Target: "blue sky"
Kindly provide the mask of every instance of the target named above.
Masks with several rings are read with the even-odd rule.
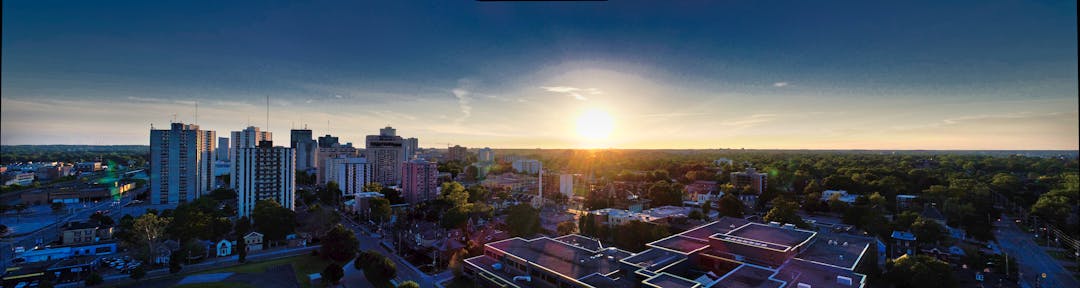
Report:
[[[271,129],[284,142],[289,128],[306,124],[317,134],[333,133],[355,143],[385,125],[395,126],[402,135],[418,137],[425,148],[453,144],[514,148],[610,147],[631,148],[689,148],[1078,149],[1076,9],[1074,1],[938,1],[893,3],[782,1],[523,3],[440,1],[415,3],[344,1],[253,2],[116,1],[104,2],[3,1],[2,144],[147,144],[149,124],[166,125],[173,117],[184,122],[194,122],[194,103],[199,102],[199,124],[222,135],[250,124],[266,127],[264,97],[271,96]],[[576,115],[599,108],[612,116],[616,130],[601,143],[587,143],[575,132]]]

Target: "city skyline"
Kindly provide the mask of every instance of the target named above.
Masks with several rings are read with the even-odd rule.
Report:
[[[356,145],[385,126],[393,126],[425,147],[461,146],[504,148],[647,148],[1042,150],[1076,150],[1080,144],[1078,117],[1076,6],[1072,3],[907,3],[887,5],[864,3],[785,3],[786,9],[775,9],[775,3],[480,3],[394,3],[376,8],[364,3],[220,3],[197,5],[137,2],[113,5],[4,1],[1,144],[148,144],[150,124],[167,128],[175,113],[177,122],[197,124],[220,135],[252,125],[280,135],[305,125],[316,135],[332,134]],[[266,97],[270,97],[270,123],[266,123]],[[582,133],[611,134],[606,137],[588,137]]]

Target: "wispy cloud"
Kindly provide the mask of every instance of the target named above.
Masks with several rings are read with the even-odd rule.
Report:
[[[468,89],[470,85],[470,81],[466,79],[460,79],[457,87],[450,92],[457,98],[459,108],[462,114],[463,115],[454,121],[459,124],[471,116],[471,112],[472,108],[471,104],[472,100],[471,93]]]
[[[779,116],[775,114],[756,114],[740,119],[721,122],[719,124],[723,126],[729,126],[739,128],[746,128],[754,126],[760,124],[773,121]]]
[[[785,87],[789,85],[789,83],[787,82],[776,82],[771,85],[774,87]]]
[[[539,88],[541,88],[549,92],[559,93],[571,96],[578,100],[583,101],[589,100],[584,94],[593,95],[599,95],[603,92],[596,88],[580,88],[565,86],[543,86]]]

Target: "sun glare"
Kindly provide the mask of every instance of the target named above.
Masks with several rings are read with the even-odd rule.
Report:
[[[581,114],[577,121],[577,130],[579,135],[590,145],[597,145],[604,140],[608,139],[613,131],[614,127],[614,120],[612,116],[605,111],[597,109],[590,109]]]

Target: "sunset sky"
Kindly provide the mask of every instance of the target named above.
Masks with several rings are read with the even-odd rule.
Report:
[[[901,149],[1079,149],[1076,1],[900,1],[888,4],[872,1],[621,1],[578,3],[525,3],[445,1],[422,3],[327,1],[233,3],[186,1],[3,1],[1,144],[149,144],[149,126],[166,127],[172,119],[192,123],[198,102],[198,124],[223,136],[250,124],[266,128],[265,97],[271,98],[269,127],[279,145],[287,145],[289,128],[307,126],[319,135],[330,133],[362,146],[362,137],[390,124],[403,136],[419,138],[421,147],[444,147],[449,143],[471,147],[518,148],[722,148]],[[608,137],[588,137],[580,131],[596,131],[595,122],[611,121]]]

